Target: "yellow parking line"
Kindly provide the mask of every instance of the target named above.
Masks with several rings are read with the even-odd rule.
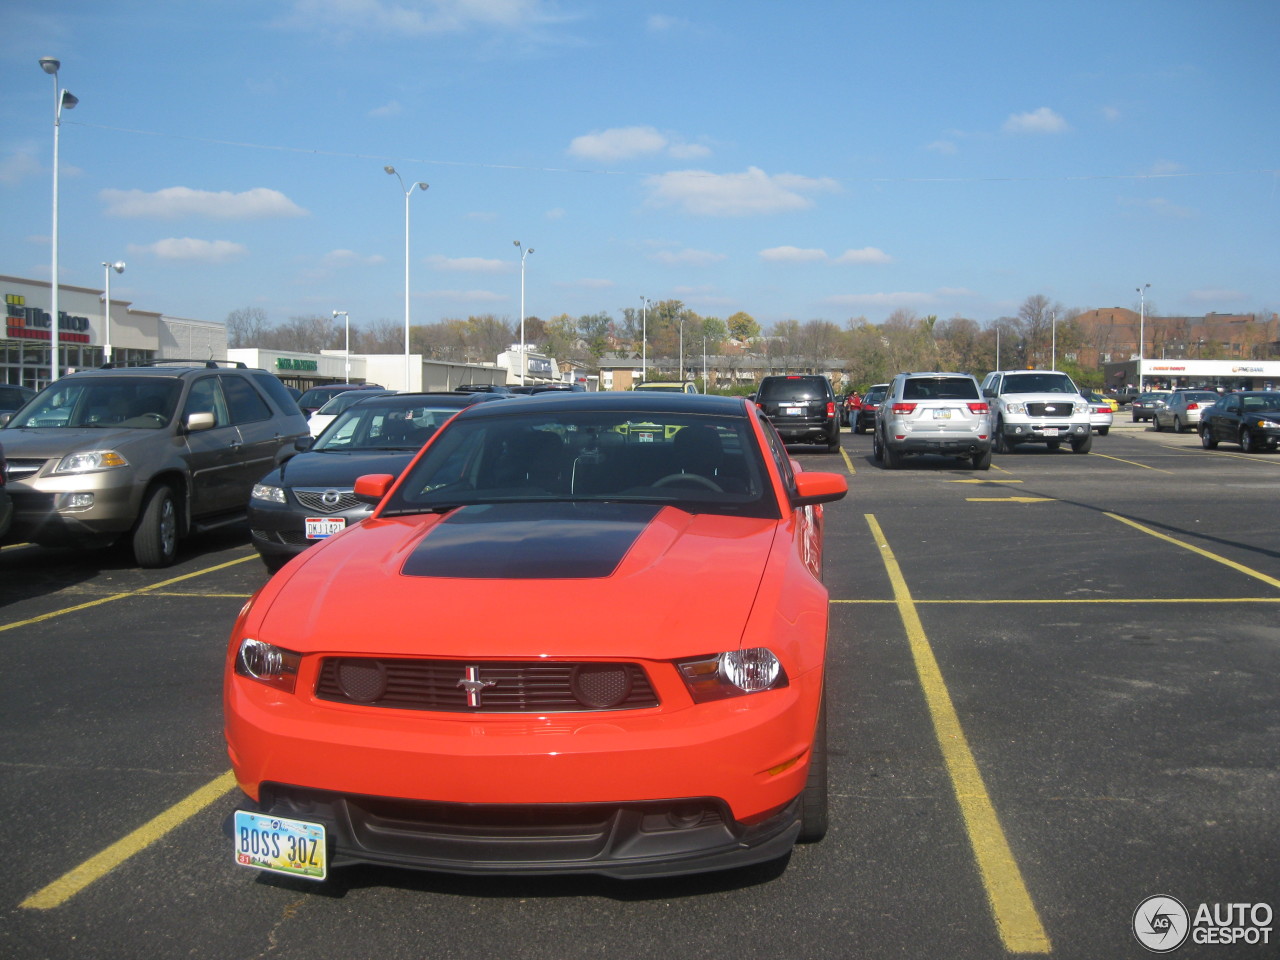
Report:
[[[1280,581],[1272,577],[1216,554],[1162,533],[1129,519],[1114,513],[1104,512],[1104,515],[1121,522],[1149,535],[1188,550],[1201,556],[1222,564],[1274,587],[1280,588]]]
[[[856,470],[843,445],[840,449],[841,455],[850,474],[856,475]]]
[[[1094,453],[1093,456],[1111,460],[1139,467],[1157,472],[1172,473],[1173,471],[1166,470],[1126,459],[1099,453]]]
[[[1050,953],[1052,948],[1008,843],[971,751],[900,568],[873,514],[864,515],[881,551],[927,703],[996,924],[1005,949],[1013,953]]]
[[[0,624],[0,632],[44,621],[63,615],[87,609],[113,601],[155,592],[167,586],[233,566],[255,558],[257,553],[244,557],[190,573],[135,590],[123,592],[46,613],[24,620],[6,624]]]
[[[132,856],[146,848],[229,792],[236,784],[233,772],[227,771],[153,819],[21,902],[19,906],[25,909],[50,909],[58,907]]]

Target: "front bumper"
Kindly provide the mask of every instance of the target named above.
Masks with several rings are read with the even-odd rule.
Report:
[[[60,478],[55,481],[44,481],[38,490],[23,489],[21,485],[12,485],[10,491],[13,507],[13,515],[9,538],[49,545],[69,545],[110,541],[131,530],[136,521],[139,507],[131,485],[89,487],[81,478]],[[68,506],[69,498],[80,494],[92,494],[93,501],[90,507]]]
[[[1092,427],[1089,421],[1067,422],[1037,421],[1010,422],[1006,420],[1002,424],[1003,436],[1015,442],[1042,442],[1085,437],[1091,435]]]
[[[344,518],[347,527],[352,526],[367,518],[372,511],[371,507],[364,505],[348,510],[336,512],[308,511],[303,507],[293,503],[282,505],[251,499],[248,514],[252,544],[264,559],[288,560],[321,541],[306,538],[306,517]]]

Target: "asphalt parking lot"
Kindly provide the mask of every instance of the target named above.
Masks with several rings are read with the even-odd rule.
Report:
[[[1088,456],[1035,448],[999,457],[985,473],[938,458],[912,458],[901,471],[883,471],[870,460],[870,437],[845,434],[841,454],[791,448],[805,468],[847,472],[850,496],[827,508],[826,579],[832,597],[830,647],[832,830],[822,844],[798,848],[782,869],[668,881],[472,880],[369,868],[347,870],[324,885],[260,877],[235,865],[220,826],[236,802],[220,735],[220,673],[226,637],[238,608],[267,577],[241,529],[190,542],[173,569],[139,571],[124,550],[75,553],[16,547],[0,551],[0,644],[5,867],[0,952],[7,957],[175,957],[598,958],[997,957],[1030,954],[1077,958],[1149,956],[1134,934],[1134,913],[1148,896],[1173,896],[1187,907],[1280,904],[1280,687],[1276,682],[1280,635],[1280,455],[1201,450],[1196,435],[1159,434],[1122,416]],[[1185,941],[1173,957],[1275,957],[1275,924],[1268,920],[1267,943]],[[1197,935],[1224,939],[1225,923]]]

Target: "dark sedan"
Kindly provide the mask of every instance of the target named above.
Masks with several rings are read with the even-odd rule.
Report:
[[[1275,451],[1280,443],[1280,392],[1266,391],[1249,391],[1229,394],[1201,413],[1199,430],[1202,446],[1206,449],[1214,449],[1219,442],[1237,443],[1245,453]]]
[[[252,541],[267,568],[273,571],[313,544],[365,518],[373,508],[356,500],[353,491],[355,478],[365,474],[399,474],[437,428],[464,407],[490,401],[516,402],[511,394],[449,392],[379,395],[362,400],[347,408],[320,434],[306,451],[293,457],[255,483],[248,511]]]
[[[876,384],[869,388],[862,398],[854,420],[853,430],[857,433],[866,433],[875,429],[876,414],[886,395],[889,384]]]

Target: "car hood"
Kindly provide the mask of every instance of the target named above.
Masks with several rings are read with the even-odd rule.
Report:
[[[461,508],[445,515],[368,519],[308,551],[265,586],[245,628],[249,635],[301,652],[339,652],[496,658],[625,656],[665,659],[731,649],[738,646],[778,531],[779,521],[695,514],[654,504],[519,504]]]
[[[367,474],[384,474],[399,475],[418,451],[365,450],[348,452],[306,452],[292,457],[263,479],[264,483],[283,486],[351,486],[359,476]]]
[[[79,427],[34,427],[30,428],[6,428],[0,431],[0,442],[9,457],[51,459],[64,456],[73,452],[94,449],[122,449],[139,440],[155,441],[167,434],[167,430],[109,427],[101,428]]]

